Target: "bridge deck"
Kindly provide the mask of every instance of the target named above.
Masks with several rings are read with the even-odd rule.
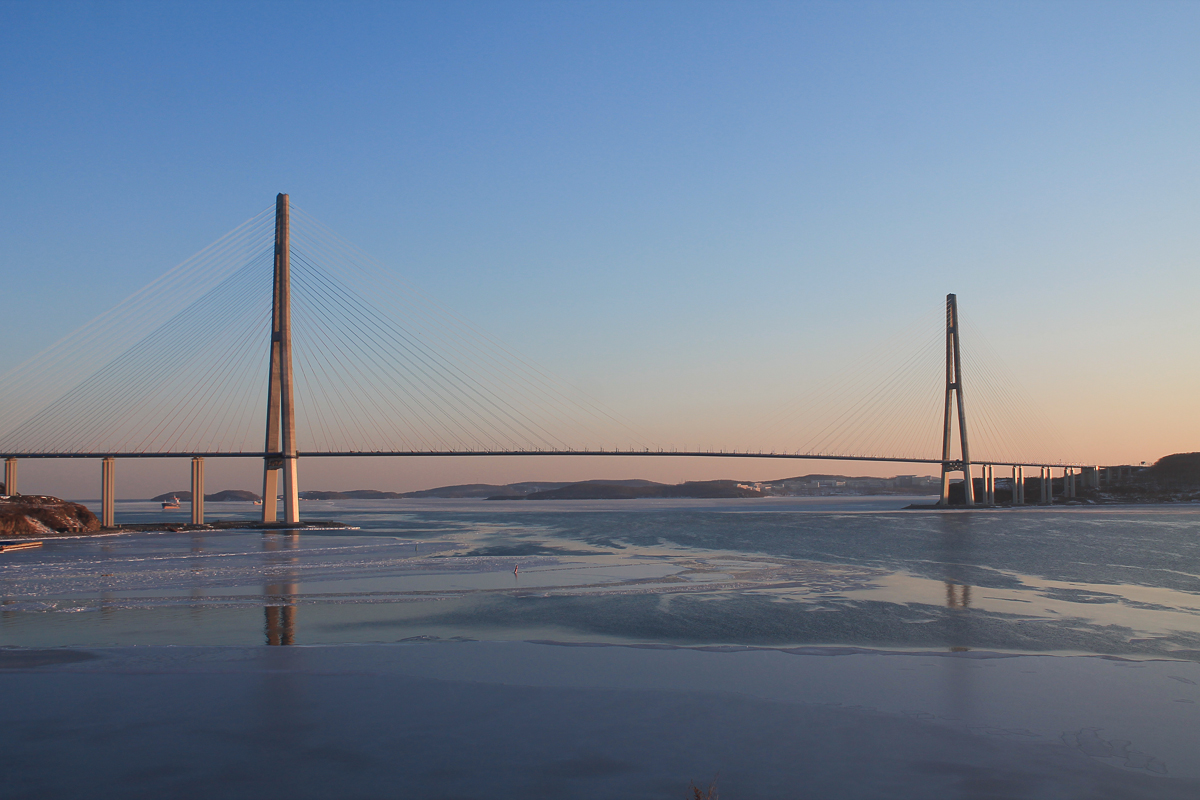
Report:
[[[931,458],[866,456],[827,454],[804,454],[728,451],[614,450],[494,450],[467,451],[459,450],[425,451],[299,451],[297,456],[303,458],[348,457],[424,457],[543,456],[634,457],[680,457],[851,461],[942,465],[941,459]],[[37,452],[0,454],[0,458],[39,459],[113,458],[264,458],[283,454],[245,451],[231,452],[121,452],[47,453]],[[1049,466],[1088,466],[1071,462],[997,461],[978,459],[972,463],[1000,466],[1040,467]]]

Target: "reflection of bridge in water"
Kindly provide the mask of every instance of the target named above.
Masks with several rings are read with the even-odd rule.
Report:
[[[970,589],[971,591],[971,585],[959,584],[947,580],[945,582],[947,601],[947,607],[951,609],[960,609],[964,610],[969,608],[971,604]]]
[[[298,210],[298,228],[287,195],[280,194],[272,213],[265,211],[143,291],[7,375],[0,391],[0,449],[8,491],[16,493],[18,459],[100,458],[103,526],[114,525],[116,459],[191,458],[193,523],[204,522],[205,458],[254,458],[263,460],[263,498],[281,497],[284,523],[300,522],[297,461],[317,457],[391,458],[531,456],[776,459],[937,465],[941,473],[941,502],[974,505],[1045,503],[1112,480],[1111,471],[1058,459],[1025,457],[1024,451],[1048,449],[1055,438],[1041,416],[1025,408],[991,356],[975,361],[971,374],[978,425],[968,434],[962,331],[955,294],[946,297],[944,326],[926,326],[918,336],[928,341],[914,356],[902,351],[881,381],[868,369],[822,387],[773,419],[764,419],[756,436],[766,446],[730,448],[655,446],[619,416],[406,287],[385,270]],[[262,506],[262,522],[277,521],[279,506],[267,500]]]
[[[271,645],[291,645],[295,643],[296,627],[296,597],[298,593],[297,573],[295,568],[297,564],[298,534],[272,531],[263,533],[263,549],[266,556],[266,568],[278,581],[264,586],[266,644]]]

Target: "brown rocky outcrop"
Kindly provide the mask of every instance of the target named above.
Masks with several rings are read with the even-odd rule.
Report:
[[[48,496],[28,495],[18,495],[0,498],[0,535],[17,536],[41,536],[57,533],[77,533],[98,531],[100,527],[97,517],[83,505]]]

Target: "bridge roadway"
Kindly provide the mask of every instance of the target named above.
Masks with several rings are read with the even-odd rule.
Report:
[[[673,457],[775,459],[909,463],[941,465],[942,459],[933,458],[815,454],[773,453],[750,451],[699,450],[695,451],[667,450],[614,450],[475,450],[409,451],[298,451],[297,458],[352,457],[461,457],[506,456]],[[283,453],[202,451],[174,452],[115,452],[61,453],[21,452],[0,454],[0,459],[148,458],[254,458],[283,457]],[[1083,467],[1082,463],[1061,462],[973,460],[973,464],[1014,467]]]
[[[947,462],[933,458],[723,451],[643,449],[621,450],[458,450],[422,451],[298,451],[296,458],[357,457],[500,457],[528,456],[642,457],[773,459],[822,461],[845,461],[939,465],[942,469],[942,503],[949,500],[949,472],[970,470],[970,466],[958,461]],[[204,462],[210,458],[241,458],[284,459],[283,454],[259,451],[119,452],[62,453],[33,452],[0,454],[5,463],[4,472],[6,491],[16,493],[18,459],[102,459],[102,526],[108,528],[115,525],[115,460],[119,458],[192,458],[192,523],[204,522]],[[1012,467],[1016,504],[1025,504],[1025,481],[1023,471],[1025,467],[1038,467],[1042,503],[1053,502],[1051,466],[1062,468],[1064,496],[1074,498],[1078,465],[982,460],[974,463],[982,469],[984,486],[980,499],[985,506],[995,504],[995,467],[1003,466]],[[1085,485],[1099,487],[1101,479],[1099,467],[1083,467],[1080,471]],[[271,489],[264,485],[264,495],[270,496]],[[976,505],[969,496],[967,506]],[[264,521],[275,521],[267,518],[264,510]]]

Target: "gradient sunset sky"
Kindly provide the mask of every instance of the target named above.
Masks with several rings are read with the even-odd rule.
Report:
[[[916,320],[934,318],[949,291],[1072,452],[1092,463],[1134,463],[1200,447],[1200,3],[945,3],[569,3],[0,3],[0,274],[4,287],[2,374],[123,299],[273,202],[279,191],[422,291],[667,441],[735,440],[748,421],[771,411]],[[617,477],[762,479],[818,471],[895,474],[928,468],[707,461],[469,461],[303,464],[302,488],[408,490],[452,483]],[[21,490],[91,498],[98,492],[99,464],[24,461]],[[121,464],[120,492],[140,496],[187,486],[186,461],[169,466]],[[261,464],[210,465],[209,488],[255,488]]]

